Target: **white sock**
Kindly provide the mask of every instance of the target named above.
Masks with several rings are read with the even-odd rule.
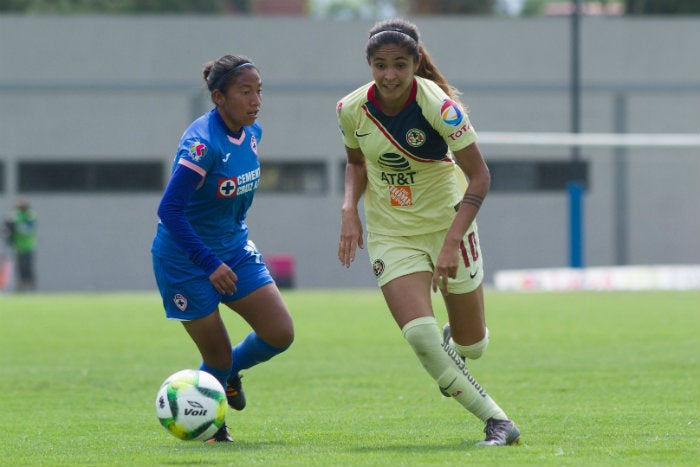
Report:
[[[442,389],[448,393],[464,407],[484,422],[490,418],[507,419],[506,415],[503,411],[484,390],[468,371],[456,352],[449,346],[443,347],[441,334],[434,317],[422,317],[409,322],[403,327],[402,331],[405,338],[411,346],[426,370]]]

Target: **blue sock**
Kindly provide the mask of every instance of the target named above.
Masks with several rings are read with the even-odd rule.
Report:
[[[270,359],[276,355],[286,350],[289,346],[282,348],[274,347],[268,344],[258,337],[255,331],[251,331],[242,342],[233,347],[232,352],[233,365],[230,374],[235,376],[241,370],[246,369]]]
[[[198,370],[204,371],[212,375],[221,383],[223,388],[226,389],[227,385],[227,380],[231,373],[231,369],[224,370],[211,367],[202,362]]]

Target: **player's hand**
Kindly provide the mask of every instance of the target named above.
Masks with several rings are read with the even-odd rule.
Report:
[[[436,293],[439,289],[443,295],[448,295],[447,285],[450,278],[456,278],[460,257],[458,248],[453,248],[445,244],[441,249],[432,279],[432,290]]]
[[[363,237],[363,230],[361,221],[357,210],[342,211],[340,240],[338,246],[338,259],[342,265],[348,268],[355,258],[357,248],[364,248]]]
[[[225,295],[231,295],[237,290],[236,283],[237,279],[237,275],[231,270],[229,266],[223,263],[209,276],[209,279],[220,294]]]

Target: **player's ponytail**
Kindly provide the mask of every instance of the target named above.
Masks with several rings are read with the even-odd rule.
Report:
[[[422,59],[415,74],[421,77],[432,80],[434,82],[453,100],[459,102],[459,96],[461,93],[447,81],[445,77],[434,63],[422,43],[419,43],[419,50],[422,55]]]
[[[458,101],[459,91],[449,84],[447,80],[434,63],[421,41],[419,32],[416,25],[404,19],[392,19],[376,23],[369,31],[369,38],[366,47],[366,57],[369,63],[370,58],[380,46],[394,44],[403,48],[417,60],[419,53],[423,56],[415,75],[432,80],[453,100]]]

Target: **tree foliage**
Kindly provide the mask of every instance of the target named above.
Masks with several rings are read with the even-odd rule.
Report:
[[[45,13],[220,13],[224,12],[235,13],[250,13],[252,4],[257,0],[0,0],[0,12]],[[402,7],[407,11],[414,14],[486,14],[493,13],[496,0],[394,0],[389,2]],[[360,8],[359,4],[364,4],[371,9],[376,2],[368,0],[351,2],[336,2],[331,8],[348,8],[348,4]]]
[[[618,0],[624,3],[624,10],[626,15],[685,15],[700,14],[700,0]],[[521,16],[535,16],[544,14],[547,4],[566,2],[566,0],[524,0],[523,6],[521,10]],[[580,0],[581,6],[585,3],[593,3],[597,2],[603,5],[610,3],[615,0]]]
[[[442,15],[449,14],[492,14],[495,10],[496,0],[405,0],[402,2],[408,11],[413,14],[438,14]]]
[[[0,0],[0,12],[35,13],[59,13],[63,14],[78,13],[200,13],[204,14],[223,13],[251,13],[255,0]],[[398,8],[412,15],[493,14],[497,9],[499,0],[386,0],[381,4],[392,3]],[[626,15],[681,15],[700,14],[700,0],[624,0]],[[562,0],[524,0],[522,14],[525,16],[541,14],[545,4]],[[370,8],[379,2],[368,0],[358,0],[353,2],[336,2],[335,7],[342,6],[346,3],[365,4]],[[600,0],[603,4],[611,0]]]
[[[243,0],[0,0],[0,12],[41,13],[186,13],[212,13],[233,12],[245,13],[249,12],[249,0]]]
[[[625,11],[629,14],[635,15],[642,14],[680,15],[696,14],[700,14],[700,0],[625,0]]]

